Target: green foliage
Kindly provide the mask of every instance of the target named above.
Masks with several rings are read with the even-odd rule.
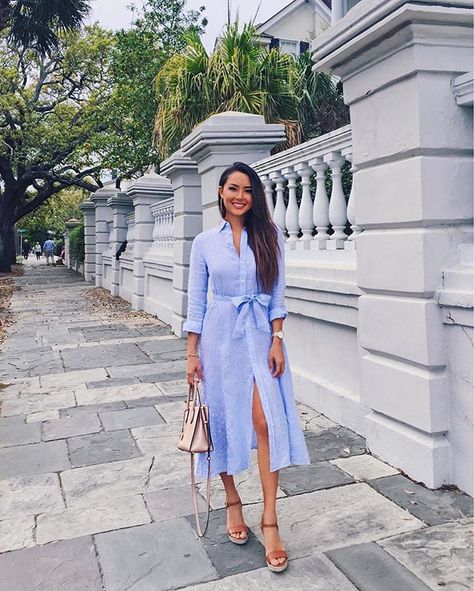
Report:
[[[23,218],[18,225],[25,231],[24,236],[32,243],[38,241],[42,244],[48,237],[48,231],[52,231],[56,239],[61,238],[65,231],[65,222],[72,218],[82,219],[82,212],[78,206],[87,198],[87,194],[83,189],[73,187],[65,190],[53,196],[36,210]]]
[[[267,123],[285,123],[288,142],[280,148],[284,149],[347,123],[347,111],[331,77],[325,74],[312,72],[309,53],[298,58],[282,53],[276,48],[268,50],[258,42],[256,29],[250,24],[245,24],[241,31],[237,22],[228,26],[216,49],[208,56],[199,36],[193,31],[186,35],[187,44],[184,50],[172,56],[163,67],[157,77],[156,84],[159,105],[155,125],[156,142],[162,157],[166,157],[179,147],[180,142],[197,125],[213,114],[230,110],[263,115]]]
[[[72,259],[78,262],[83,262],[85,258],[84,231],[84,226],[82,225],[75,228],[70,232],[69,239],[69,249],[70,255]]]
[[[23,0],[1,0],[0,5],[0,31],[6,29],[11,43],[19,48],[35,48],[39,53],[44,55],[48,54],[59,45],[58,32],[63,31],[69,31],[78,30],[90,10],[90,2],[85,0]]]
[[[112,91],[111,96],[101,114],[101,119],[105,128],[103,133],[96,137],[91,147],[100,158],[103,166],[117,170],[120,177],[129,177],[143,173],[148,167],[159,164],[159,156],[153,142],[153,133],[154,121],[158,105],[153,81],[167,59],[185,46],[184,33],[191,31],[202,32],[206,22],[201,15],[203,8],[197,11],[185,11],[185,0],[148,0],[140,12],[135,9],[136,17],[131,29],[116,32],[116,41],[112,55],[111,74]]]

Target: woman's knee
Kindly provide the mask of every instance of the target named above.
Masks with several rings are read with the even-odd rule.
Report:
[[[254,428],[258,439],[268,437],[268,425],[265,417],[263,413],[259,413],[253,418]]]

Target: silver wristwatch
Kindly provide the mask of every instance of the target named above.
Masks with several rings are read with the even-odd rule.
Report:
[[[280,330],[281,331],[276,331],[272,333],[272,337],[276,337],[275,336],[281,339],[285,338],[284,337],[284,332]]]

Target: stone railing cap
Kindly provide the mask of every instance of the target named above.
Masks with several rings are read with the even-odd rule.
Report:
[[[108,199],[119,191],[115,186],[115,181],[111,181],[106,183],[103,187],[94,192],[90,197],[91,201],[107,200]]]
[[[390,30],[400,27],[403,21],[419,18],[425,22],[427,18],[436,20],[443,24],[447,24],[447,18],[458,20],[462,25],[472,23],[472,14],[473,0],[417,0],[413,3],[408,0],[362,0],[351,9],[341,20],[314,39],[312,43],[312,57],[315,64],[314,69],[320,71],[328,71],[339,63],[343,63],[353,53],[359,53],[359,38],[365,47],[368,40],[363,41],[365,33],[378,26],[377,37],[388,35]],[[452,9],[470,9],[460,11]]]
[[[121,191],[112,196],[107,200],[107,204],[110,206],[119,205],[132,207],[133,203],[131,197],[125,192]]]
[[[152,195],[157,193],[172,192],[172,188],[169,179],[155,173],[151,173],[142,176],[132,181],[126,190],[126,194],[131,197],[141,194],[148,195]]]
[[[95,204],[91,201],[88,200],[83,202],[78,206],[81,210],[92,209],[90,210],[95,209]]]
[[[181,150],[177,150],[170,156],[166,159],[161,162],[160,167],[160,174],[167,176],[171,174],[180,170],[187,170],[192,171],[197,173],[197,166],[196,162],[189,157],[184,155]]]

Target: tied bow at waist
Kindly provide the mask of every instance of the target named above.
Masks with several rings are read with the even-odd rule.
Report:
[[[270,294],[261,293],[260,294],[231,296],[215,295],[213,299],[220,300],[230,300],[237,309],[238,314],[232,334],[232,338],[244,337],[245,328],[249,319],[253,318],[254,324],[257,328],[265,332],[270,332],[270,326],[268,314],[268,309],[271,299]]]

